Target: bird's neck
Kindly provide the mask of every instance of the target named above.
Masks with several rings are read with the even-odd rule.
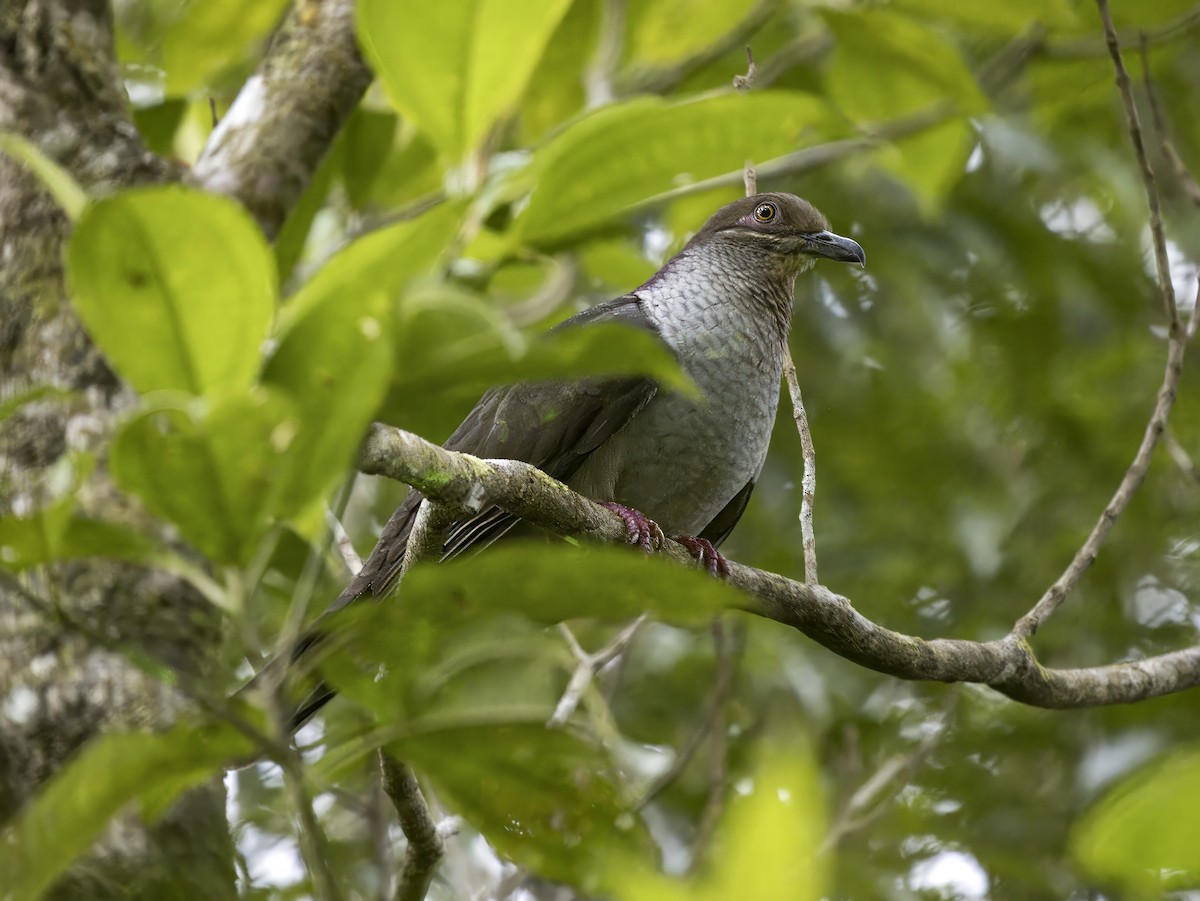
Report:
[[[793,307],[793,287],[800,264],[755,246],[722,244],[718,245],[690,245],[665,264],[659,272],[636,292],[646,304],[648,312],[671,341],[671,332],[686,342],[728,342],[731,336],[742,335],[754,346],[746,349],[752,353],[772,355],[786,343]]]

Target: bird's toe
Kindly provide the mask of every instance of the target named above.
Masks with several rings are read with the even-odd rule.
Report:
[[[662,548],[666,539],[662,530],[656,522],[637,510],[615,502],[604,502],[600,505],[618,514],[625,526],[627,533],[627,542],[631,545],[638,545],[648,553]]]
[[[729,575],[730,570],[728,561],[715,547],[710,540],[691,536],[673,536],[672,540],[684,546],[695,559],[712,575],[718,577],[725,577]]]

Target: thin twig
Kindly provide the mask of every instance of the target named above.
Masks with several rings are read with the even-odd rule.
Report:
[[[1165,430],[1170,412],[1175,400],[1182,371],[1185,346],[1185,332],[1181,326],[1170,273],[1160,203],[1154,174],[1147,159],[1131,84],[1122,59],[1107,0],[1096,0],[1112,59],[1117,87],[1123,103],[1127,126],[1141,172],[1148,204],[1159,286],[1168,326],[1167,332],[1168,350],[1163,380],[1137,452],[1114,494],[1087,538],[1063,573],[1046,591],[1031,610],[1015,624],[1011,637],[1022,639],[1032,636],[1066,598],[1095,559],[1102,544],[1144,479],[1154,451]]]
[[[747,70],[745,74],[741,74],[735,75],[732,81],[733,87],[740,92],[748,92],[754,85],[757,73],[757,67],[755,63],[751,46],[746,46]]]
[[[813,521],[816,481],[816,471],[815,450],[794,364],[789,350],[784,362],[784,372],[792,402],[793,416],[801,441],[803,460],[803,468],[801,484],[801,508],[799,516],[803,548],[806,584],[813,585],[819,584],[818,579],[815,537]]]
[[[1171,330],[1177,329],[1179,324],[1162,217],[1161,204],[1155,174],[1148,160],[1131,82],[1125,67],[1107,0],[1096,0],[1114,70],[1116,83],[1125,113],[1126,123],[1142,177],[1148,205],[1158,279],[1166,316]]]
[[[402,830],[408,842],[404,863],[394,894],[395,901],[423,901],[428,891],[437,867],[445,852],[443,833],[434,822],[413,772],[407,765],[398,761],[382,749],[379,755],[384,790],[395,807]]]
[[[1144,85],[1150,105],[1155,133],[1163,153],[1188,198],[1196,205],[1200,207],[1200,185],[1187,168],[1169,135],[1169,131],[1159,97],[1151,75],[1149,63],[1149,37],[1144,31],[1141,35],[1141,56]]]
[[[560,623],[558,629],[570,647],[577,661],[576,668],[552,715],[547,722],[548,727],[556,728],[563,726],[577,708],[583,694],[601,669],[624,652],[647,619],[647,615],[643,614],[622,629],[610,643],[593,654],[587,653],[579,644],[573,633],[565,623]]]

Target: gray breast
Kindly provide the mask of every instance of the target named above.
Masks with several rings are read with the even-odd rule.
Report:
[[[569,481],[571,488],[596,499],[613,500],[635,508],[659,523],[668,534],[697,535],[760,470],[765,457],[778,402],[786,324],[775,311],[762,307],[761,298],[747,297],[743,282],[704,262],[683,260],[684,265],[638,291],[649,314],[704,397],[698,400],[661,390],[624,428],[596,450]],[[787,295],[771,299],[790,308],[790,279],[779,288]]]

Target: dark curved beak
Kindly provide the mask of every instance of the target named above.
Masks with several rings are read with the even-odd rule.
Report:
[[[802,252],[815,256],[843,262],[856,262],[865,268],[865,253],[862,247],[854,240],[826,231],[822,231],[804,236],[808,242]]]

